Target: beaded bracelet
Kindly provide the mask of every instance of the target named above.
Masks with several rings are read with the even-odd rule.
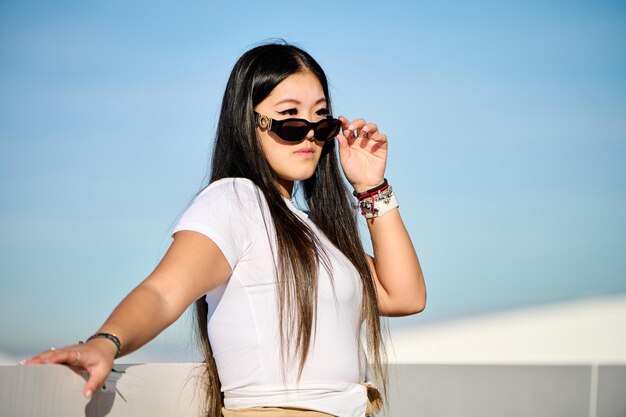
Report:
[[[391,186],[389,186],[388,181],[384,178],[384,182],[380,185],[362,193],[352,192],[358,198],[358,202],[361,209],[361,213],[366,219],[370,219],[381,216],[394,209],[399,207],[399,204]]]
[[[353,195],[361,201],[361,197],[363,197],[368,194],[370,194],[374,192],[376,192],[388,186],[388,182],[386,178],[385,177],[383,183],[378,186],[360,193],[359,193],[355,190],[353,191]]]
[[[109,340],[115,344],[117,349],[115,356],[116,359],[119,355],[121,351],[122,347],[121,343],[119,339],[116,335],[108,333],[98,333],[89,337],[86,342],[88,342],[93,339],[100,338],[105,338]]]

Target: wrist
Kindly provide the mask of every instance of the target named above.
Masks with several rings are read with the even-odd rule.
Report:
[[[108,350],[112,350],[114,354],[113,358],[117,358],[120,354],[122,350],[122,345],[119,339],[115,334],[102,332],[98,332],[87,339],[86,343],[94,343],[98,342],[98,345],[103,346],[108,345]]]
[[[367,219],[372,219],[383,215],[390,211],[399,207],[399,204],[391,186],[388,183],[386,179],[384,179],[383,183],[373,188],[369,189],[364,192],[359,193],[355,190],[352,194],[358,199],[358,203],[361,209],[361,214]]]
[[[83,343],[92,347],[98,350],[102,354],[107,357],[110,357],[111,361],[115,360],[117,357],[117,348],[114,344],[107,340],[100,338],[96,338],[98,339],[93,339]]]
[[[387,179],[383,177],[380,181],[373,185],[353,185],[353,190],[354,188],[353,195],[358,198],[364,195],[370,193],[375,192],[383,188],[387,185]]]

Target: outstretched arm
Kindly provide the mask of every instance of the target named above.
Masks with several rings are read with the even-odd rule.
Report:
[[[115,334],[123,344],[120,356],[133,352],[151,340],[182,315],[186,308],[202,295],[218,286],[227,280],[231,273],[230,265],[216,244],[209,238],[199,233],[191,231],[180,231],[175,234],[174,240],[163,259],[151,274],[129,294],[116,308],[97,333],[106,333]],[[60,349],[43,352],[23,362],[28,365],[41,364],[67,364],[73,368],[86,370],[91,375],[83,389],[83,393],[87,398],[102,384],[111,370],[117,349],[114,343],[107,339],[97,338],[83,344],[73,345]]]
[[[418,313],[426,307],[426,289],[420,264],[407,230],[403,223],[398,209],[394,209],[381,216],[367,220],[374,251],[374,257],[367,256],[377,287],[378,304],[381,314],[389,316],[400,316]],[[343,126],[343,132],[337,136],[339,144],[339,155],[342,167],[347,179],[358,193],[374,188],[383,183],[386,164],[388,143],[386,135],[379,132],[377,126],[362,119],[358,119],[351,122],[340,116]]]

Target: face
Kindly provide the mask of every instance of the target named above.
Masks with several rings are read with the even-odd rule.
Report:
[[[310,72],[292,74],[276,86],[272,91],[254,110],[260,114],[276,120],[292,118],[299,118],[314,122],[324,119],[328,113],[326,99],[321,84],[315,75]],[[271,167],[278,177],[282,194],[290,197],[294,181],[308,179],[313,175],[320,157],[324,142],[314,140],[313,131],[309,131],[305,139],[300,142],[288,142],[283,140],[273,132],[257,127],[257,131],[262,149]]]

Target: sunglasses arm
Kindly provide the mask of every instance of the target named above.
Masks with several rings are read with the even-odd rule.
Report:
[[[257,113],[257,125],[261,128],[265,129],[272,130],[272,119],[266,116]]]

